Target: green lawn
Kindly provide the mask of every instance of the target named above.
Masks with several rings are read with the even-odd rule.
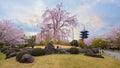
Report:
[[[1,53],[0,54],[0,61],[4,59],[5,56]]]
[[[117,60],[107,55],[104,55],[105,58],[103,59],[99,58],[95,58],[82,55],[84,54],[80,54],[78,55],[49,55],[45,56],[35,57],[35,62],[26,64],[24,63],[20,63],[15,60],[15,57],[10,59],[4,60],[0,60],[0,68],[120,68],[120,61]]]

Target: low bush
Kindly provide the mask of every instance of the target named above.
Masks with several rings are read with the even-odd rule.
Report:
[[[32,50],[31,53],[32,56],[39,56],[44,55],[44,49],[40,48],[36,48]]]
[[[3,53],[10,47],[7,46],[3,46],[5,47],[1,48],[1,52]]]
[[[72,54],[79,54],[79,52],[80,52],[78,48],[74,47],[71,48],[67,51],[70,52]]]
[[[0,51],[5,45],[0,43]]]
[[[16,56],[16,60],[20,62],[21,59],[24,54],[30,54],[26,51],[23,51],[19,52]]]
[[[22,48],[26,47],[25,43],[24,45],[18,45],[18,48]]]

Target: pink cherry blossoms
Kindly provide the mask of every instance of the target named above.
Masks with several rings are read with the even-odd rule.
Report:
[[[21,44],[25,41],[21,38],[24,36],[24,33],[22,32],[23,31],[17,28],[14,28],[11,24],[10,26],[10,21],[0,21],[0,43],[12,46],[14,46],[18,44]]]
[[[71,32],[72,27],[76,26],[77,24],[76,20],[76,16],[71,16],[71,14],[67,12],[67,11],[62,9],[62,4],[58,4],[57,6],[56,4],[56,7],[52,9],[49,9],[45,10],[45,11],[42,16],[43,20],[43,23],[39,25],[42,25],[40,26],[41,30],[46,30],[44,32],[50,31],[49,32],[50,35],[49,38],[51,35],[52,41],[53,39],[55,44],[58,40],[67,40],[68,38],[71,34],[70,32]]]
[[[111,28],[110,30],[103,35],[99,36],[94,36],[89,38],[85,40],[85,42],[87,45],[91,45],[91,42],[96,39],[99,38],[103,39],[104,40],[108,41],[109,42],[107,43],[112,42],[118,38],[118,34],[120,34],[120,24],[119,26]]]

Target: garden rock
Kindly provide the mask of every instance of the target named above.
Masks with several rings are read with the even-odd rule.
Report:
[[[56,49],[56,53],[59,54],[70,54],[70,53],[63,49]]]
[[[12,52],[14,53],[10,53],[10,54],[6,56],[6,59],[16,56],[18,52]]]
[[[87,49],[80,48],[79,52],[80,50],[80,53],[86,53],[87,51]]]
[[[103,56],[95,53],[91,51],[88,51],[84,54],[87,56],[89,56],[99,58],[105,58]]]
[[[35,60],[34,59],[30,54],[24,54],[21,59],[20,62],[25,63],[31,63]]]
[[[94,48],[92,49],[94,53],[99,53],[99,49],[98,48]]]
[[[16,48],[9,48],[7,49],[2,53],[7,54],[14,52],[16,52],[20,51]]]
[[[54,44],[48,43],[45,47],[44,51],[45,55],[54,54],[55,52],[55,47],[52,45]]]

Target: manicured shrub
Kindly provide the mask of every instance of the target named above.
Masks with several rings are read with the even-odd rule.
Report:
[[[2,53],[6,53],[5,52],[9,47],[8,46],[4,46],[1,50]]]
[[[31,53],[32,56],[39,56],[44,55],[44,49],[40,48],[36,48],[32,50]]]
[[[0,43],[0,51],[5,45],[1,43]]]
[[[12,48],[8,47],[10,48],[4,48],[6,49],[2,51],[2,53],[6,54],[7,57],[10,53],[17,52],[20,50],[17,48]]]
[[[26,47],[25,43],[24,45],[18,45],[18,48],[22,48]]]
[[[74,40],[70,42],[71,46],[78,46],[78,41],[76,40]]]
[[[24,54],[30,54],[26,51],[23,51],[19,52],[16,56],[16,60],[20,62],[21,59]]]
[[[80,52],[78,48],[74,47],[71,48],[67,51],[70,52],[72,54],[79,54],[79,52]]]

